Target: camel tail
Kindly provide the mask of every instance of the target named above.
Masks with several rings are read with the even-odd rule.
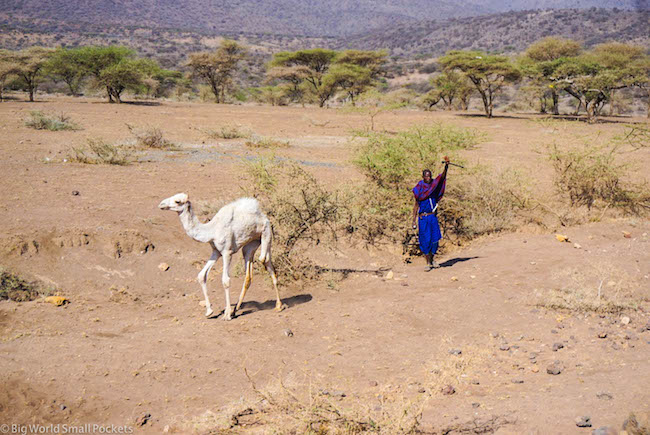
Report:
[[[270,222],[267,219],[262,233],[261,242],[259,261],[264,264],[271,260],[272,231]]]

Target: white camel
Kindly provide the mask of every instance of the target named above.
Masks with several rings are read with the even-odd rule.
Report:
[[[211,257],[198,275],[198,280],[201,286],[205,298],[206,310],[206,317],[213,316],[213,311],[208,297],[207,286],[207,278],[209,272],[219,258],[223,256],[223,267],[222,282],[225,292],[225,299],[224,320],[230,320],[240,307],[251,283],[252,275],[253,258],[256,250],[261,245],[259,260],[270,274],[277,297],[275,311],[282,311],[282,305],[277,285],[277,278],[271,260],[271,251],[272,233],[270,221],[261,210],[258,201],[252,198],[241,198],[221,208],[209,222],[202,224],[194,214],[188,195],[184,193],[180,193],[163,200],[159,205],[159,209],[176,211],[187,234],[193,239],[203,243],[209,243],[213,251]],[[229,270],[232,257],[241,247],[245,264],[245,278],[239,300],[233,312],[230,301],[230,281]]]

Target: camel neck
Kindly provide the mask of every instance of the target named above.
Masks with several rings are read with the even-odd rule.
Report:
[[[197,217],[195,215],[191,203],[188,202],[186,207],[183,211],[179,213],[180,220],[187,234],[192,238],[200,242],[206,242],[209,240],[205,238],[204,224],[201,224]]]

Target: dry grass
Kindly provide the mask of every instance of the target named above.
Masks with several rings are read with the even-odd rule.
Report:
[[[523,213],[531,207],[531,182],[521,173],[511,169],[498,171],[487,168],[476,167],[458,176],[445,195],[445,199],[440,203],[440,221],[445,233],[457,239],[471,239],[486,234],[512,230],[521,224]]]
[[[164,134],[162,130],[156,127],[135,127],[129,124],[126,124],[129,131],[134,135],[136,142],[136,146],[139,148],[145,149],[176,150],[180,148],[178,146],[164,138]]]
[[[555,186],[560,193],[566,196],[572,207],[581,207],[604,209],[614,207],[631,214],[640,214],[650,210],[650,196],[648,185],[644,183],[636,184],[629,181],[630,159],[622,157],[624,141],[603,146],[589,145],[570,147],[559,147],[556,143],[549,147],[548,154],[555,171]],[[617,160],[623,160],[627,163],[618,163]]]
[[[249,140],[247,140],[245,144],[247,147],[254,148],[272,149],[277,148],[288,148],[290,145],[289,141],[282,141],[282,140],[254,135],[252,135]]]
[[[412,400],[405,399],[401,394],[394,394],[387,392],[371,397],[347,396],[345,393],[315,385],[307,379],[302,382],[296,382],[286,386],[280,379],[263,388],[258,388],[251,379],[251,385],[254,395],[253,399],[243,399],[222,409],[215,413],[209,411],[187,423],[185,428],[202,433],[241,433],[246,430],[256,433],[358,434],[365,433],[388,434],[410,434],[419,433],[420,420],[426,397],[420,396]]]
[[[133,156],[132,151],[124,147],[110,144],[101,139],[87,138],[87,146],[83,147],[72,147],[68,154],[68,158],[71,162],[75,162],[87,164],[105,164],[125,166],[131,163]]]
[[[0,300],[10,300],[18,302],[31,301],[45,295],[50,295],[49,291],[45,290],[41,284],[36,282],[29,282],[17,275],[5,270],[0,267]]]
[[[469,384],[478,374],[489,366],[489,362],[493,357],[493,350],[486,346],[464,346],[459,349],[462,353],[459,355],[449,353],[453,346],[451,340],[444,340],[438,352],[439,357],[429,364],[426,369],[425,384],[426,389],[432,396],[443,395],[442,390],[448,386],[452,386],[457,389],[459,386]]]
[[[639,293],[641,285],[626,273],[607,262],[591,264],[578,268],[569,268],[560,272],[554,279],[562,283],[560,286],[538,295],[537,305],[549,309],[577,312],[617,313],[638,309],[643,300],[643,295]]]
[[[210,139],[230,139],[249,138],[254,135],[251,130],[242,126],[234,124],[226,124],[215,129],[209,128],[205,128],[197,129],[203,134]]]

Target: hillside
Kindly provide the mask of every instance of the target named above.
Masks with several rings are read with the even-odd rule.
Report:
[[[420,56],[438,56],[452,49],[478,49],[490,51],[521,51],[535,41],[547,36],[562,36],[582,41],[586,47],[611,40],[631,43],[649,47],[650,43],[648,28],[650,20],[650,12],[597,9],[567,9],[563,10],[523,11],[442,21],[423,21],[415,24],[397,25],[385,30],[369,32],[342,40],[339,46],[352,48],[371,49],[388,48],[392,55],[407,57]]]
[[[188,29],[226,33],[264,33],[278,35],[334,36],[349,35],[374,29],[382,29],[397,23],[411,23],[421,20],[441,20],[452,17],[463,17],[531,8],[604,7],[616,7],[626,9],[647,9],[647,0],[621,0],[614,2],[606,0],[546,0],[542,2],[530,0],[503,0],[499,1],[477,0],[466,1],[456,0],[337,0],[318,1],[314,0],[266,0],[262,2],[251,0],[225,0],[217,2],[209,0],[143,0],[136,2],[132,0],[50,0],[46,2],[39,0],[4,0],[2,4],[2,11],[10,16],[9,22],[19,19],[36,20],[44,19],[68,23],[82,22],[95,25],[139,26]]]

